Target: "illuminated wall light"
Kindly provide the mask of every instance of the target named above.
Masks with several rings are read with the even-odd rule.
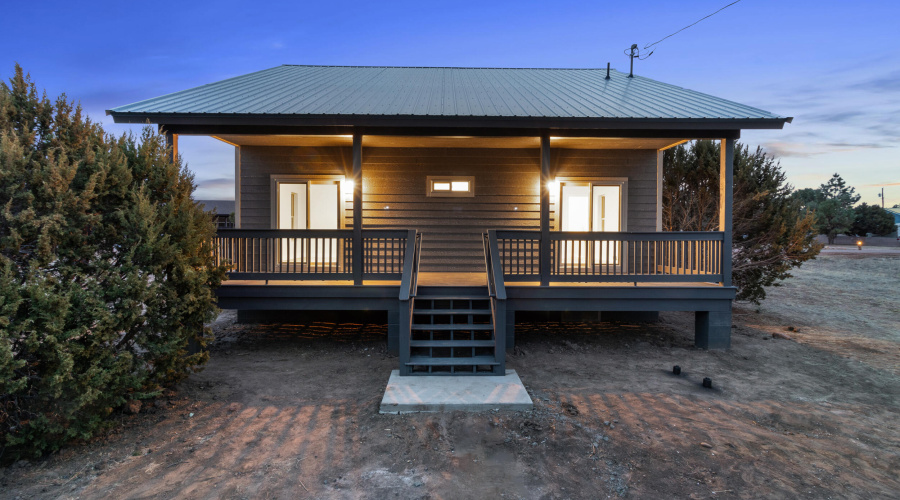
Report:
[[[344,192],[344,201],[353,201],[353,188],[355,185],[352,180],[346,179],[341,182],[341,188]]]
[[[560,182],[554,179],[547,183],[547,188],[549,192],[551,201],[555,200],[559,194],[560,188]]]

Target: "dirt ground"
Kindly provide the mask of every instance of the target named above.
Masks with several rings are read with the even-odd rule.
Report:
[[[385,352],[384,325],[320,323],[246,327],[232,324],[233,315],[224,314],[215,327],[219,336],[207,367],[161,399],[147,402],[139,415],[118,415],[115,431],[90,443],[71,446],[45,459],[0,469],[0,497],[9,498],[574,498],[900,498],[900,293],[900,255],[825,255],[801,268],[785,286],[773,289],[762,307],[736,306],[732,349],[724,353],[693,349],[693,316],[682,313],[663,314],[660,324],[638,325],[540,323],[519,325],[518,344],[507,364],[518,372],[535,402],[534,411],[395,415],[378,415],[378,405],[395,358]],[[702,377],[712,377],[713,390],[701,388]],[[684,368],[680,377],[670,374],[673,364]]]

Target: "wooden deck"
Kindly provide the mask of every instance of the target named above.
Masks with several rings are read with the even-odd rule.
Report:
[[[485,273],[463,272],[420,272],[418,283],[420,287],[441,286],[479,287],[487,285]],[[720,287],[720,283],[690,282],[640,282],[636,283],[624,282],[554,282],[549,285],[555,287],[666,287],[676,288],[693,287]],[[224,282],[222,286],[251,285],[310,286],[353,286],[352,280],[327,281],[323,280],[273,280],[267,282],[263,280],[229,280]],[[391,287],[400,285],[400,280],[365,280],[362,286],[374,286]],[[536,281],[532,282],[507,282],[506,287],[539,287],[540,283]]]

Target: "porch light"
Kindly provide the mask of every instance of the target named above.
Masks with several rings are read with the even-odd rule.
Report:
[[[355,184],[353,180],[344,180],[343,183],[343,190],[345,195],[352,195],[354,191],[355,185]]]
[[[549,190],[551,201],[556,199],[558,195],[560,188],[560,183],[555,178],[547,183],[547,189]]]

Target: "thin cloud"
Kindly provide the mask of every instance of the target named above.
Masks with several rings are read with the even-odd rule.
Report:
[[[832,123],[839,122],[845,122],[850,121],[856,118],[862,117],[867,115],[867,113],[862,111],[823,111],[819,112],[801,115],[801,117],[809,121],[819,121]]]
[[[806,158],[825,153],[825,151],[810,151],[808,144],[799,142],[777,141],[762,143],[764,149],[770,152],[776,157],[785,158],[789,157]]]
[[[865,149],[880,149],[890,147],[890,145],[877,143],[861,143],[839,142],[824,143],[823,145],[839,151],[845,151]]]
[[[764,148],[778,157],[787,158],[787,157],[804,158],[808,158],[819,155],[836,152],[844,152],[860,150],[879,149],[893,147],[889,144],[870,142],[866,143],[844,142],[828,142],[812,143],[796,141],[772,141],[763,144]]]
[[[197,181],[197,188],[205,190],[230,189],[234,189],[235,181],[233,178],[215,178],[213,179],[205,179]]]
[[[888,183],[884,183],[868,184],[861,186],[864,187],[887,187],[900,186],[900,182],[892,182]]]
[[[884,92],[900,92],[900,70],[897,70],[849,85],[847,89],[857,89],[869,91]]]
[[[888,137],[896,141],[896,140],[900,139],[900,128],[895,123],[888,121],[870,124],[864,128],[870,132]]]

